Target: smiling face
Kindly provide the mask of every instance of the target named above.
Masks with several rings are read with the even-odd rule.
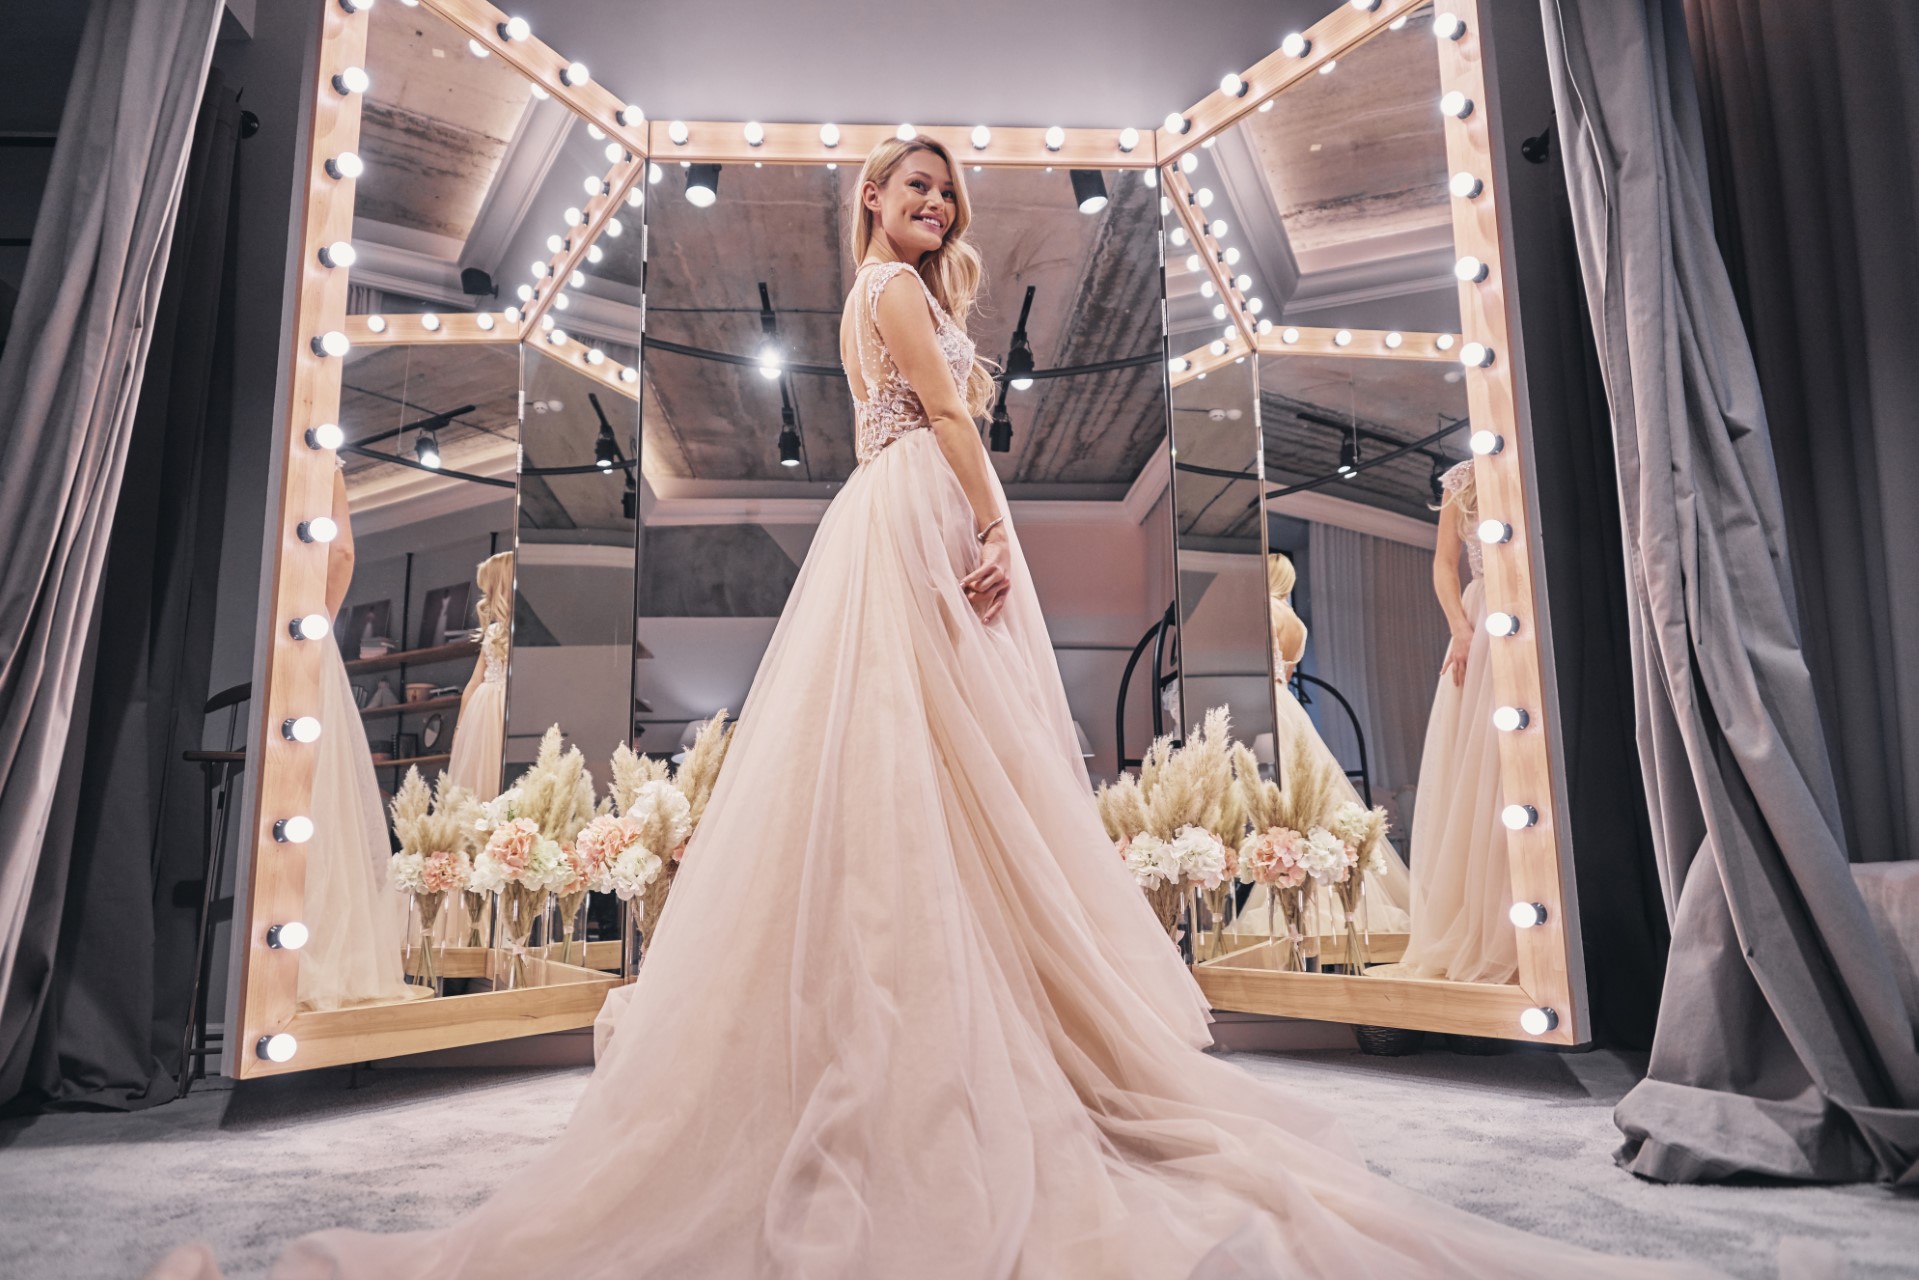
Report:
[[[930,151],[916,150],[906,154],[882,184],[866,183],[861,194],[865,207],[872,211],[875,231],[886,239],[899,259],[916,265],[921,257],[940,248],[957,217],[959,205],[952,174],[942,157]]]

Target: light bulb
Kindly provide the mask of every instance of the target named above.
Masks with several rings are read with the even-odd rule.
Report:
[[[1457,41],[1465,34],[1466,25],[1463,19],[1450,12],[1443,12],[1436,15],[1433,21],[1433,30],[1437,38]]]
[[[585,360],[591,365],[597,366],[604,362],[605,356],[603,350],[596,348],[592,348],[586,353]]]
[[[1183,227],[1175,226],[1169,234],[1170,242],[1175,246],[1185,246],[1188,242],[1188,236]]]
[[[294,1036],[285,1032],[260,1037],[256,1044],[256,1053],[260,1058],[276,1063],[283,1063],[292,1059],[297,1050],[297,1042]],[[370,4],[372,0],[341,0],[342,6],[347,7],[349,3],[364,5]]]
[[[1476,532],[1480,541],[1485,544],[1501,544],[1509,541],[1512,535],[1511,525],[1496,519],[1489,518],[1480,522]]]
[[[1318,68],[1318,74],[1323,76],[1332,74],[1337,68],[1337,61],[1329,59]]]
[[[568,243],[565,238],[556,233],[549,236],[545,242],[550,254],[558,254],[566,248]]]
[[[642,109],[636,104],[627,103],[623,106],[617,114],[618,121],[624,126],[631,128],[636,127],[643,123],[645,118]]]
[[[1203,297],[1210,298],[1215,295],[1216,289],[1211,280],[1202,281],[1199,291]]]
[[[1485,344],[1477,342],[1468,342],[1461,347],[1460,354],[1461,364],[1468,367],[1485,368],[1494,362],[1494,354],[1491,348]]]
[[[315,543],[331,543],[338,535],[338,526],[329,516],[317,516],[296,525],[296,534],[302,542]]]
[[[280,843],[303,844],[309,841],[315,833],[315,826],[311,819],[303,814],[276,820],[272,829],[273,839]]]
[[[549,314],[541,316],[541,326],[543,330],[551,331],[555,326],[554,318]]]
[[[510,305],[503,310],[503,315],[507,322],[511,324],[520,324],[522,317],[522,311],[516,306]]]
[[[1388,23],[1388,31],[1398,31],[1403,29],[1407,24],[1410,18],[1411,14],[1403,14]]]
[[[1210,208],[1215,199],[1215,195],[1211,189],[1206,187],[1201,187],[1194,192],[1193,199],[1201,209]]]
[[[1523,830],[1536,824],[1538,820],[1538,812],[1534,806],[1515,803],[1505,806],[1501,813],[1501,821],[1506,828],[1512,831]]]
[[[628,206],[636,208],[642,206],[645,197],[643,187],[636,185],[628,189],[625,199]],[[660,171],[658,165],[652,165],[649,169],[648,183],[656,182],[660,179],[656,176]]]
[[[637,381],[638,373],[634,368],[626,366],[622,366],[619,371],[619,378],[621,382],[630,384]]]
[[[1236,247],[1229,247],[1222,253],[1222,260],[1229,266],[1238,264],[1241,257],[1241,251]]]
[[[370,78],[365,70],[358,66],[348,66],[331,78],[335,91],[342,95],[363,94],[370,88]]]
[[[1294,32],[1286,35],[1283,39],[1280,46],[1281,51],[1289,57],[1298,58],[1304,58],[1310,51],[1312,42],[1299,32]]]
[[[1179,158],[1179,165],[1181,172],[1188,174],[1195,172],[1199,164],[1199,159],[1196,153],[1189,151]]]
[[[1454,335],[1447,333],[1442,333],[1435,338],[1435,348],[1441,351],[1451,350],[1456,340]]]
[[[1334,345],[1342,348],[1351,345],[1353,338],[1352,332],[1342,329],[1335,333],[1333,339]]]
[[[1120,151],[1130,153],[1137,147],[1140,136],[1138,129],[1127,127],[1120,131],[1117,142]]]
[[[1258,297],[1250,297],[1246,303],[1246,308],[1249,314],[1258,315],[1263,309],[1263,300]],[[1269,326],[1271,322],[1266,322]]]
[[[522,17],[515,16],[495,25],[501,39],[509,43],[527,40],[531,35],[530,24]]]
[[[576,270],[571,273],[569,280],[569,287],[576,289],[584,288],[586,282],[586,278],[583,272]]]
[[[324,165],[325,171],[336,180],[344,180],[357,179],[364,171],[364,164],[355,152],[347,151],[329,158]]]
[[[605,224],[603,230],[605,235],[610,238],[617,239],[623,234],[624,226],[619,218],[609,218]]]
[[[764,127],[759,122],[749,121],[744,125],[742,130],[743,136],[748,145],[757,147],[763,144],[765,137]]]
[[[603,195],[609,190],[603,178],[598,175],[589,175],[583,179],[582,186],[589,198]]]
[[[663,178],[663,170],[660,164],[649,162],[647,180],[649,185],[658,184]],[[636,190],[629,193],[629,203],[637,204],[641,201],[637,198],[640,193]]]
[[[318,740],[321,735],[321,725],[318,719],[312,716],[289,717],[282,723],[282,733],[285,740],[305,744],[310,744]]]
[[[292,921],[281,924],[270,926],[266,932],[266,942],[269,948],[295,951],[301,949],[309,939],[309,930],[302,922]]]
[[[1503,732],[1516,732],[1529,726],[1531,716],[1525,709],[1511,706],[1500,706],[1493,711],[1492,720],[1495,728]]]
[[[1185,261],[1185,268],[1190,273],[1196,273],[1200,271],[1203,265],[1202,260],[1199,254],[1195,253],[1188,255]]]
[[[531,274],[537,279],[542,279],[548,276],[551,270],[549,263],[544,260],[535,260],[530,267]]]
[[[1298,329],[1289,327],[1282,331],[1281,338],[1282,342],[1289,345],[1296,344],[1299,340],[1300,334]]]
[[[475,318],[475,324],[481,331],[490,332],[496,327],[496,320],[490,312],[479,312]]]
[[[521,302],[529,303],[534,299],[536,291],[529,285],[521,284],[516,291],[518,297]]]
[[[1044,143],[1047,150],[1057,152],[1062,148],[1065,140],[1065,133],[1062,127],[1052,126],[1047,129],[1044,135]]]
[[[1189,363],[1184,357],[1176,356],[1169,359],[1168,366],[1171,371],[1176,373],[1185,371],[1189,367]]]
[[[1487,615],[1486,628],[1490,635],[1503,638],[1515,635],[1520,631],[1520,621],[1515,615],[1503,612],[1495,612]]]
[[[469,51],[474,57],[482,59],[490,57],[490,50],[476,38],[470,38],[468,42]]]
[[[1464,255],[1456,261],[1454,272],[1457,279],[1465,283],[1476,283],[1484,281],[1491,271],[1487,263],[1472,255]]]
[[[1229,224],[1223,219],[1214,219],[1207,226],[1208,231],[1216,240],[1224,237],[1230,232]]]
[[[1350,0],[1351,8],[1361,12],[1370,12],[1378,8],[1379,0]]]
[[[1236,325],[1230,323],[1225,326],[1223,333],[1224,340],[1230,345],[1238,338],[1238,330]],[[1223,316],[1217,316],[1216,318],[1223,318]]]
[[[550,100],[551,95],[545,88],[537,84],[529,83],[528,88],[533,98],[540,101],[546,101]]]
[[[779,348],[770,342],[761,351],[758,358],[759,373],[768,380],[776,380],[781,377],[783,370],[783,361]]]
[[[1482,429],[1472,432],[1469,438],[1469,447],[1474,454],[1482,456],[1497,454],[1504,448],[1503,436],[1489,430]]]
[[[1473,199],[1483,191],[1483,182],[1475,175],[1466,171],[1460,171],[1453,175],[1449,183],[1449,190],[1454,197],[1462,199]]]
[[[1257,333],[1263,335],[1271,332],[1273,328],[1273,322],[1269,319],[1260,319],[1255,327]],[[1257,303],[1259,299],[1254,299],[1253,302]]]
[[[683,121],[675,120],[668,125],[668,137],[676,145],[683,145],[688,141],[690,134],[688,127]]]
[[[912,124],[903,122],[896,128],[895,137],[901,141],[911,141],[917,137],[917,130]]]
[[[1225,304],[1222,302],[1214,305],[1212,309],[1213,318],[1217,321],[1226,319],[1227,309]]]
[[[1439,103],[1439,109],[1442,114],[1459,119],[1464,119],[1472,114],[1474,107],[1473,101],[1460,91],[1454,90],[1443,95]]]
[[[324,423],[308,429],[305,433],[305,440],[309,448],[323,450],[336,450],[344,441],[344,433],[338,425],[331,423]]]
[[[376,334],[384,333],[389,325],[383,315],[374,314],[366,316],[364,322],[369,331]]]
[[[312,349],[318,355],[336,358],[344,357],[351,348],[351,342],[344,333],[337,330],[330,330],[313,338],[311,343]]]
[[[1239,75],[1235,73],[1229,73],[1221,79],[1219,86],[1220,92],[1226,96],[1236,98],[1244,96],[1249,88],[1248,83]]]
[[[425,313],[420,318],[420,324],[427,332],[437,332],[441,327],[441,319],[434,313]]]
[[[339,6],[345,12],[351,14],[358,13],[372,8],[375,0],[339,0]]]
[[[1210,343],[1208,348],[1209,352],[1215,356],[1223,355],[1227,349],[1226,343],[1222,340],[1215,340]]]
[[[1243,273],[1236,276],[1233,282],[1236,288],[1243,293],[1250,289],[1253,282],[1251,276]]]
[[[1397,331],[1387,332],[1383,340],[1384,344],[1387,348],[1396,350],[1403,345],[1403,335]]]
[[[1544,904],[1523,902],[1513,904],[1509,911],[1509,919],[1514,926],[1522,928],[1531,928],[1543,925],[1548,918],[1548,910]]]
[[[294,639],[304,641],[319,640],[330,633],[330,622],[325,614],[313,613],[294,619],[289,625],[289,631]]]
[[[1560,1021],[1555,1010],[1543,1006],[1525,1009],[1520,1016],[1521,1029],[1531,1035],[1540,1036],[1555,1029]]]
[[[570,206],[563,211],[563,220],[569,227],[577,227],[583,224],[585,220],[585,215],[578,207]]]
[[[604,252],[599,245],[595,244],[589,246],[586,255],[586,261],[590,264],[597,264],[601,262],[604,256]]]
[[[548,340],[551,345],[562,346],[567,342],[568,337],[564,330],[554,327],[548,331]]]
[[[560,76],[562,83],[570,87],[578,86],[587,82],[590,78],[588,69],[583,63],[577,61],[569,63],[561,72]]]
[[[1008,384],[1012,390],[1024,391],[1029,389],[1033,386],[1034,380],[1031,376],[1021,376],[1010,379]]]
[[[618,141],[609,141],[603,149],[603,155],[609,164],[615,164],[623,163],[632,157]]]
[[[1170,113],[1164,118],[1163,127],[1167,132],[1177,135],[1184,135],[1190,127],[1190,121],[1181,113],[1176,111]]]

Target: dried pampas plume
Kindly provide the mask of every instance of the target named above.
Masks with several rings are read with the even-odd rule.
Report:
[[[403,853],[431,854],[441,852],[475,854],[479,848],[477,827],[483,808],[472,794],[451,782],[445,772],[440,772],[434,792],[429,792],[417,767],[411,767],[389,806],[394,832]]]
[[[576,747],[563,749],[563,736],[557,723],[544,734],[535,762],[516,784],[521,793],[518,814],[533,821],[545,837],[564,844],[571,843],[595,812],[595,788],[581,751]]]
[[[692,824],[696,830],[716,783],[735,726],[727,725],[728,709],[722,709],[702,726],[673,780],[690,805]]]
[[[670,770],[666,762],[639,755],[623,742],[616,749],[611,760],[612,782],[610,796],[614,813],[623,815],[630,809],[642,786],[647,782],[669,780]]]

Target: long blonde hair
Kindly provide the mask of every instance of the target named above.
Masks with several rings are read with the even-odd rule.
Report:
[[[504,631],[510,629],[514,576],[514,553],[509,550],[492,555],[477,566],[475,577],[480,593],[476,609],[479,626],[479,638],[484,639],[494,622],[500,623]]]
[[[1477,523],[1476,469],[1471,458],[1456,464],[1445,473],[1442,479],[1443,490],[1441,502],[1430,506],[1435,511],[1443,510],[1449,498],[1453,504],[1457,526],[1462,537],[1467,538],[1474,536]]]
[[[1269,596],[1276,601],[1289,597],[1296,583],[1296,569],[1290,558],[1282,553],[1272,552],[1267,557],[1267,580]]]
[[[938,156],[945,162],[951,175],[956,211],[940,248],[926,255],[918,265],[919,274],[947,314],[964,331],[983,284],[983,261],[977,249],[965,238],[973,214],[961,167],[944,144],[923,136],[904,141],[894,137],[882,140],[867,154],[854,189],[851,247],[854,264],[863,263],[875,237],[874,216],[862,197],[867,182],[882,188],[907,156],[920,151]],[[963,392],[969,414],[978,419],[988,412],[996,390],[988,364],[976,355]]]

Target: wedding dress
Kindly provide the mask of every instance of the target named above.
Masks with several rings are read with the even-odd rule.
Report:
[[[683,862],[629,1003],[567,1129],[478,1208],[442,1229],[390,1235],[331,1229],[296,1242],[275,1268],[275,1277],[571,1277],[854,1278],[1368,1277],[1701,1274],[1604,1258],[1470,1217],[1372,1175],[1331,1113],[1210,1055],[1205,1002],[1101,828],[1041,611],[1013,534],[1011,595],[997,620],[983,625],[959,585],[979,557],[968,500],[871,320],[874,294],[902,267],[886,263],[856,277],[855,317],[867,398],[857,404],[858,466],[826,512],[758,673],[708,809]],[[927,294],[954,377],[965,377],[972,343]],[[209,1254],[179,1250],[159,1275],[212,1275]]]
[[[502,762],[506,712],[507,638],[503,623],[494,620],[487,625],[481,646],[482,679],[457,718],[447,771],[450,782],[467,790],[482,802],[493,800],[502,790]]]
[[[1506,829],[1500,824],[1500,775],[1488,635],[1484,627],[1482,546],[1473,531],[1477,515],[1464,504],[1462,494],[1472,462],[1459,463],[1443,476],[1445,518],[1458,519],[1472,576],[1461,600],[1474,628],[1463,683],[1456,686],[1450,672],[1440,674],[1422,754],[1410,845],[1413,889],[1412,929],[1399,973],[1408,976],[1491,983],[1512,983],[1517,977],[1517,946],[1509,914],[1513,898]]]
[[[338,646],[330,635],[325,638],[320,700],[321,739],[316,743],[313,794],[314,835],[305,846],[304,914],[310,925],[310,938],[298,956],[297,1000],[303,1010],[324,1010],[369,1003],[400,1001],[429,995],[427,989],[405,983],[402,955],[406,917],[403,898],[387,884],[386,872],[391,846],[363,723]]]

